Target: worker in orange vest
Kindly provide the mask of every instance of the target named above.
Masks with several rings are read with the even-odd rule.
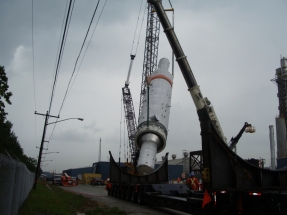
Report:
[[[186,185],[192,190],[199,190],[199,181],[195,176],[194,172],[191,172],[189,175],[188,180],[187,178]]]

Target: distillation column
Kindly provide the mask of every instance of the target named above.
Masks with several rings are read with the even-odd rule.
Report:
[[[276,126],[277,146],[277,159],[286,158],[287,156],[287,152],[286,127],[287,107],[287,59],[283,57],[281,60],[281,67],[277,69],[276,70],[276,74],[275,79],[272,79],[273,82],[277,84],[278,90],[278,94],[277,94],[279,102],[278,111],[279,109],[279,115],[276,119]]]
[[[168,123],[169,119],[171,98],[172,90],[173,78],[171,74],[168,70],[169,66],[169,62],[166,58],[162,58],[159,62],[158,69],[153,72],[150,77],[146,77],[149,85],[149,89],[145,96],[143,100],[143,106],[141,115],[139,117],[139,122],[138,131],[136,135],[136,144],[139,149],[140,147],[140,152],[137,169],[138,173],[145,175],[151,173],[154,169],[156,158],[156,153],[160,152],[165,148],[168,128]]]
[[[274,130],[273,125],[270,125],[269,128],[270,145],[271,161],[271,169],[273,170],[277,169],[275,167],[275,147],[274,134]]]

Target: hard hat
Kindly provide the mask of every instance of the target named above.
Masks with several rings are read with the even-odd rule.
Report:
[[[189,175],[189,177],[193,177],[195,175],[194,172],[191,172]]]

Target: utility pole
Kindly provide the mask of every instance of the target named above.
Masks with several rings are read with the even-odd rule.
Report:
[[[38,161],[35,175],[34,185],[34,189],[36,189],[36,186],[38,178],[40,166],[42,154],[43,147],[45,140],[46,129],[48,122],[48,118],[50,117],[59,118],[59,116],[53,116],[49,115],[48,111],[47,110],[46,114],[42,114],[38,113],[35,111],[35,114],[45,116],[45,120],[43,132],[41,143],[41,145],[39,151]]]

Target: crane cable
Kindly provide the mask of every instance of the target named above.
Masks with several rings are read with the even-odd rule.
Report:
[[[141,26],[139,35],[136,49],[135,55],[136,55],[139,43],[141,33],[143,25],[144,17],[144,16],[146,12],[147,7],[147,3],[146,2],[145,10],[143,14],[143,16]]]
[[[143,0],[141,2],[141,3],[138,16],[136,26],[134,35],[131,49],[131,53],[130,51],[131,55],[132,55],[133,48],[136,35],[138,24],[141,11],[142,5]],[[136,50],[135,54],[136,56],[136,52],[138,52]],[[137,46],[136,49],[137,50],[138,44]]]

